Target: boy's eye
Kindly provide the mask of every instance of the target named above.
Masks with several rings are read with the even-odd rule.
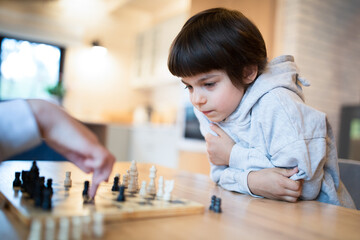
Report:
[[[186,84],[185,89],[191,90],[192,88],[192,86],[188,85],[187,86]]]
[[[204,86],[209,87],[211,87],[215,85],[215,82],[208,82],[210,83],[205,83]]]

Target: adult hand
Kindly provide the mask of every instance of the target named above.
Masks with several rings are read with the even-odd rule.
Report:
[[[298,172],[298,167],[291,169],[274,168],[264,169],[257,171],[253,171],[248,174],[248,186],[250,190],[253,194],[262,196],[266,198],[291,202],[296,202],[300,196],[302,190],[303,180],[299,180],[295,181],[288,178],[290,177]]]
[[[34,114],[42,136],[47,143],[58,152],[71,161],[86,173],[93,173],[93,178],[89,193],[90,197],[94,197],[99,185],[102,181],[108,181],[108,178],[111,173],[115,158],[109,151],[98,142],[98,140],[94,134],[82,124],[73,118],[59,107],[46,101],[40,100],[27,100]]]
[[[214,124],[213,124],[209,127],[219,136],[215,136],[209,133],[205,136],[207,151],[210,162],[216,165],[229,165],[229,161],[232,148],[235,143],[220,127]]]

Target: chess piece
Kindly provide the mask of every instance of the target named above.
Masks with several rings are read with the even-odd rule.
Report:
[[[147,193],[146,188],[146,181],[144,181],[146,180],[142,181],[141,187],[139,193],[140,196],[144,198],[145,198]]]
[[[171,194],[174,187],[174,180],[165,180],[165,186],[164,190],[165,192],[163,198],[166,201],[170,201],[172,200],[172,196]]]
[[[128,186],[128,176],[129,175],[125,174],[123,176],[123,184],[125,187],[126,189]]]
[[[72,239],[76,240],[80,240],[82,236],[82,225],[81,218],[79,216],[76,216],[72,217],[72,227],[71,225],[72,233]]]
[[[47,180],[47,184],[46,188],[50,190],[52,196],[53,192],[52,183],[52,179],[50,178],[48,179]]]
[[[51,210],[52,206],[52,200],[51,202],[52,194],[51,189],[47,188],[44,188],[43,190],[42,201],[41,205],[44,210]]]
[[[36,219],[31,222],[30,232],[28,238],[30,240],[32,240],[41,239],[42,235],[42,224],[40,220]]]
[[[34,160],[32,164],[32,166],[30,170],[30,172],[34,174],[35,175],[39,176],[39,169],[35,160]]]
[[[103,220],[104,218],[102,214],[100,213],[94,213],[93,218],[93,232],[95,237],[97,238],[101,238],[103,235],[104,230],[103,229]]]
[[[209,210],[214,210],[215,203],[216,197],[214,194],[211,198],[211,204],[209,208]]]
[[[53,218],[52,217],[48,217],[45,222],[45,226],[46,230],[45,231],[45,239],[49,240],[54,239],[55,239],[55,228],[56,224]]]
[[[84,184],[84,188],[82,194],[84,202],[85,203],[91,203],[91,200],[88,194],[89,186],[89,181],[85,181]]]
[[[163,176],[160,176],[158,182],[158,190],[156,195],[158,199],[162,199],[163,195],[163,185],[164,183]]]
[[[21,184],[20,175],[22,173],[18,172],[15,172],[15,178],[13,182],[13,188],[17,189],[21,188]]]
[[[33,192],[34,202],[36,207],[41,207],[43,202],[43,198],[44,182],[45,177],[39,177],[35,182],[35,184]]]
[[[28,173],[30,172],[26,171],[23,170],[21,174],[22,183],[21,187],[21,191],[23,192],[27,192],[27,187]]]
[[[138,190],[138,173],[135,160],[134,162],[133,160],[132,162],[129,173],[130,178],[128,186],[128,192],[132,193],[136,193]]]
[[[215,201],[214,208],[214,212],[219,213],[221,213],[222,212],[221,207],[221,198],[216,198]]]
[[[154,165],[150,168],[150,176],[149,174],[150,181],[148,186],[147,189],[148,194],[154,197],[156,194],[156,188],[155,184],[156,172],[157,171]]]
[[[60,218],[58,234],[58,239],[61,240],[68,240],[69,238],[69,228],[70,222],[69,224],[69,219],[65,217],[61,217],[63,218]]]
[[[115,175],[113,185],[111,190],[114,191],[119,191],[119,178],[120,177],[116,176]]]
[[[122,202],[126,201],[125,200],[125,192],[124,194],[125,190],[125,186],[123,185],[121,185],[119,190],[119,194],[117,198],[117,201]]]
[[[68,171],[67,170],[66,175],[64,182],[64,187],[66,188],[70,188],[72,186],[71,173],[72,172]]]

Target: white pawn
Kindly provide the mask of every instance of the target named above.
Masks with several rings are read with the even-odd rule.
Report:
[[[154,196],[156,195],[156,189],[155,182],[156,174],[157,170],[156,170],[155,166],[152,166],[150,169],[150,176],[149,174],[150,181],[148,186],[147,189],[148,194]]]
[[[147,193],[146,188],[146,181],[144,181],[146,180],[142,181],[141,187],[139,193],[140,196],[144,198],[145,198]]]
[[[39,220],[36,219],[31,222],[30,234],[29,232],[28,240],[39,240],[41,239],[42,231],[42,224],[40,220]]]
[[[162,199],[163,195],[163,185],[164,183],[163,176],[160,176],[158,182],[158,189],[157,194],[156,194],[158,199]]]
[[[100,213],[94,213],[93,218],[93,230],[94,236],[99,238],[103,236],[103,231],[104,233],[103,226],[103,215]]]
[[[76,240],[81,239],[82,235],[82,222],[80,217],[79,216],[75,216],[73,217],[72,218],[72,239]]]
[[[164,193],[165,191],[163,198],[166,201],[170,201],[172,200],[172,196],[171,194],[174,187],[174,180],[165,180],[165,186]]]
[[[47,240],[51,240],[55,239],[55,228],[56,224],[53,218],[49,217],[46,220],[45,224],[46,226],[45,239]]]
[[[66,188],[70,188],[72,186],[71,173],[72,172],[68,171],[67,170],[66,175],[64,182],[64,187]]]
[[[69,238],[69,228],[70,222],[69,224],[69,219],[65,217],[62,217],[60,220],[59,224],[58,237],[59,240],[68,240]]]

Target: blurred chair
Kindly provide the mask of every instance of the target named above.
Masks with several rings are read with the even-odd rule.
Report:
[[[339,159],[339,163],[340,175],[341,179],[352,197],[358,210],[360,210],[360,161],[354,160],[343,159]]]

